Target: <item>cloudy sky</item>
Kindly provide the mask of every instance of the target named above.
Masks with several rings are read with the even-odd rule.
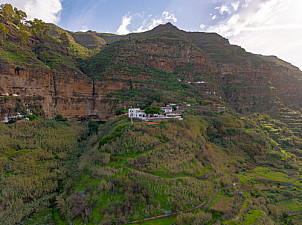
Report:
[[[121,34],[125,34],[131,32],[139,32],[149,30],[160,24],[171,22],[179,28],[188,31],[216,32],[229,39],[232,44],[240,45],[248,51],[266,55],[275,55],[285,60],[302,69],[302,0],[84,0],[0,0],[0,4],[9,3],[25,11],[30,19],[37,17],[42,19],[47,22],[51,22],[56,24],[67,30],[76,31],[94,30],[100,32],[107,32]]]

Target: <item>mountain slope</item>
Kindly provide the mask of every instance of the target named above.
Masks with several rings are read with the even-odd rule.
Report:
[[[0,102],[1,118],[13,115],[17,112],[39,120],[18,122],[10,124],[1,123],[0,148],[0,224],[33,224],[38,222],[45,224],[62,224],[66,222],[74,224],[120,224],[149,222],[181,224],[301,224],[301,158],[302,154],[301,71],[295,67],[274,57],[267,57],[250,53],[238,46],[230,45],[228,41],[217,34],[182,31],[170,23],[159,26],[150,31],[122,36],[92,32],[70,32],[39,20],[30,21],[25,24],[0,15],[2,36],[0,50]],[[152,125],[136,120],[132,125],[126,116],[113,117],[116,110],[120,113],[130,107],[162,106],[173,102],[184,108],[183,120],[165,120]],[[84,119],[108,121],[99,126],[95,121],[90,121],[87,126]],[[67,122],[63,117],[82,120]]]
[[[147,32],[122,36],[95,33],[91,31],[77,33],[67,32],[49,23],[51,37],[39,39],[29,35],[27,46],[12,48],[16,41],[14,37],[18,31],[8,23],[9,37],[3,47],[3,62],[8,61],[2,67],[2,77],[3,81],[2,93],[16,94],[24,96],[29,95],[42,95],[35,91],[28,91],[28,77],[21,78],[17,85],[8,77],[14,77],[13,71],[18,67],[22,69],[20,73],[30,73],[29,68],[44,68],[37,77],[37,86],[33,87],[31,82],[31,90],[38,90],[42,86],[46,87],[43,92],[48,94],[40,97],[48,99],[41,102],[47,116],[53,116],[58,113],[71,118],[92,117],[104,120],[113,114],[116,109],[129,107],[135,105],[143,107],[152,103],[152,96],[164,96],[164,103],[186,101],[190,103],[200,105],[203,101],[216,99],[212,104],[219,103],[220,96],[230,108],[241,113],[265,112],[285,106],[296,110],[301,108],[301,71],[294,67],[276,58],[254,55],[237,46],[230,45],[227,40],[216,34],[212,34],[181,31],[171,24],[161,25]],[[54,73],[61,78],[49,77],[49,83],[45,84],[45,75]],[[65,32],[69,40],[65,47],[61,36]],[[86,87],[84,92],[76,88],[78,86]],[[67,83],[62,90],[59,83]],[[62,105],[66,101],[70,102],[67,107]],[[70,98],[77,102],[77,106],[71,102]],[[15,57],[16,52],[22,56]],[[195,85],[197,81],[204,84]],[[32,63],[38,66],[32,67]],[[61,79],[58,83],[55,79]],[[78,113],[76,108],[81,109]],[[33,53],[28,52],[33,49]]]

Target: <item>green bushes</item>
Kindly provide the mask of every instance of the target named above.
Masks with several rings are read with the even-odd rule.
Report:
[[[154,106],[152,107],[148,107],[145,109],[145,113],[148,114],[153,114],[151,115],[155,114],[158,114],[159,113],[161,109],[158,107]]]
[[[53,120],[35,120],[13,125],[0,124],[0,174],[1,178],[0,187],[0,205],[1,210],[0,217],[0,224],[17,224],[34,213],[43,210],[47,210],[54,201],[60,186],[60,182],[64,179],[72,168],[72,161],[80,151],[79,145],[77,141],[78,137],[85,128],[73,123],[68,125],[60,124]]]
[[[95,121],[89,121],[88,123],[88,127],[90,135],[95,134],[93,133],[98,134],[98,130],[99,124]]]
[[[57,115],[55,118],[55,120],[59,122],[64,122],[68,120],[61,115]]]
[[[175,221],[175,225],[194,225],[209,224],[212,220],[212,216],[210,213],[206,213],[202,211],[198,211],[194,213],[183,213],[177,216],[177,217]]]
[[[136,131],[135,133],[131,131],[125,131],[121,136],[116,138],[114,141],[103,145],[100,150],[115,155],[123,155],[125,156],[137,154],[145,152],[150,149],[159,144],[159,140],[157,138],[153,137],[147,133],[139,132],[141,131]]]
[[[127,130],[127,126],[129,126],[128,122],[127,124],[119,125],[116,127],[112,133],[102,138],[99,142],[99,147],[103,146],[105,144],[110,142],[114,139],[120,136]]]
[[[0,103],[5,103],[9,102],[10,99],[9,96],[1,96],[0,99]]]
[[[269,141],[268,137],[261,135],[257,129],[247,130],[252,124],[228,113],[203,113],[197,116],[186,112],[185,119],[181,121],[162,121],[160,126],[151,127],[144,123],[135,123],[130,127],[127,119],[123,117],[112,118],[97,128],[95,122],[90,122],[91,133],[98,131],[100,140],[98,145],[93,145],[97,139],[96,134],[92,140],[88,138],[87,144],[92,146],[81,153],[77,150],[82,142],[76,142],[83,133],[88,133],[87,129],[74,131],[76,126],[72,122],[60,123],[54,120],[37,121],[9,126],[0,123],[0,128],[6,136],[0,136],[0,169],[4,182],[1,187],[0,202],[8,200],[15,207],[21,203],[26,206],[28,199],[38,199],[47,195],[55,194],[57,208],[62,219],[78,224],[82,223],[109,224],[126,223],[168,213],[180,212],[174,224],[207,224],[234,218],[239,215],[252,221],[257,221],[269,216],[277,221],[281,220],[279,207],[276,202],[281,198],[295,197],[297,190],[271,190],[267,195],[260,191],[241,192],[239,184],[259,185],[259,181],[250,174],[245,178],[245,174],[234,175],[235,171],[246,169],[257,163],[264,163],[269,160],[282,163],[279,152],[272,146],[268,146]],[[185,212],[210,199],[216,193],[215,188],[221,188],[216,198],[208,208],[213,214],[197,211]],[[250,172],[258,176],[281,176],[281,172],[258,166]],[[26,217],[35,209],[27,208],[22,215]],[[49,207],[48,203],[37,207],[38,211]],[[288,176],[299,176],[298,172],[288,171]],[[223,140],[225,145],[218,145],[216,140]],[[252,182],[246,184],[245,179],[251,178]],[[7,215],[14,210],[7,208]],[[56,196],[58,188],[61,192]],[[242,134],[244,138],[237,138]],[[250,213],[245,215],[244,210]],[[29,177],[33,183],[29,182]]]

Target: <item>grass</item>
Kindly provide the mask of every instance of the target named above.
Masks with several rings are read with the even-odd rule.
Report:
[[[253,183],[255,182],[255,178],[253,174],[253,172],[252,174],[249,170],[249,172],[243,172],[242,174],[238,174],[238,175],[240,179],[241,184],[248,186],[249,186]]]
[[[55,207],[53,210],[53,214],[54,220],[56,225],[68,225],[68,222],[66,221],[62,221],[59,215],[59,213],[57,209]]]
[[[223,222],[223,224],[228,225],[235,225],[239,224],[239,223],[235,221],[230,220],[228,221]]]
[[[251,186],[252,186],[257,183],[259,183],[259,181],[257,181],[257,177],[259,179],[269,180],[269,181],[286,183],[291,184],[292,182],[296,182],[292,184],[298,184],[299,186],[300,182],[299,181],[295,181],[299,178],[297,177],[290,177],[287,175],[283,173],[279,172],[275,172],[268,168],[262,167],[256,167],[255,169],[248,171],[241,173],[243,174],[238,174],[238,176],[242,185]]]
[[[302,204],[301,200],[297,199],[290,199],[286,200],[283,200],[279,202],[276,204],[282,211],[287,212],[292,212],[301,211],[302,209]]]
[[[263,177],[270,180],[280,182],[289,182],[287,183],[293,182],[297,179],[293,178],[292,178],[285,174],[284,173],[271,171],[270,169],[262,167],[258,167],[253,170],[254,173]]]
[[[227,197],[220,194],[219,196],[216,196],[215,202],[216,203],[212,204],[211,209],[222,212],[224,212],[228,210],[229,203],[232,199],[231,197]]]
[[[221,193],[221,189],[220,188],[215,198],[212,203],[208,208],[212,207],[213,206],[218,202],[219,198],[223,196]]]
[[[21,66],[21,67],[25,65],[28,66],[36,66],[40,67],[43,65],[40,61],[36,59],[34,54],[30,51],[28,51],[25,49],[13,43],[9,42],[5,42],[3,49],[1,49],[0,54],[0,59],[8,62],[12,63],[17,66]]]
[[[104,137],[99,141],[99,145],[100,147],[105,144],[110,142],[117,137],[121,136],[126,129],[127,126],[129,126],[129,123],[125,123],[127,124],[119,125],[117,126],[112,133]]]
[[[250,225],[261,224],[263,220],[265,217],[265,216],[264,212],[263,212],[259,210],[253,210],[253,211],[247,214],[246,217],[246,222],[245,220],[242,224],[246,225]]]

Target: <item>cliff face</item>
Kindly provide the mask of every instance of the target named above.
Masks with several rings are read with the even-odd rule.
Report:
[[[300,70],[292,69],[269,62],[261,64],[256,68],[248,62],[241,65],[229,64],[225,64],[219,67],[220,80],[219,82],[226,99],[230,104],[234,106],[237,111],[242,112],[266,112],[275,110],[282,105],[294,108],[295,109],[301,109],[302,92],[301,83],[302,74]]]
[[[50,70],[23,69],[18,72],[13,68],[8,66],[5,68],[1,66],[0,77],[1,86],[0,91],[2,95],[9,95],[5,103],[2,103],[1,116],[3,117],[13,113],[17,105],[23,105],[27,108],[35,104],[41,104],[44,112],[47,117],[53,117],[60,114],[68,118],[88,118],[104,120],[113,114],[112,105],[104,100],[103,96],[112,91],[116,91],[123,87],[123,84],[116,82],[93,82],[88,78],[84,76],[57,73]]]
[[[131,40],[121,47],[115,46],[117,54],[110,65],[111,67],[105,71],[101,80],[94,81],[86,76],[75,72],[69,73],[59,73],[49,69],[24,68],[12,67],[6,64],[1,64],[0,75],[0,81],[1,83],[0,94],[4,95],[9,94],[9,101],[2,105],[2,117],[6,116],[13,112],[17,102],[27,107],[33,104],[41,104],[47,117],[53,117],[58,114],[68,118],[89,118],[101,120],[105,120],[109,117],[114,115],[115,109],[129,107],[135,104],[142,104],[147,103],[143,100],[136,102],[130,99],[121,101],[117,99],[116,95],[109,95],[112,93],[120,93],[127,92],[131,89],[147,88],[156,90],[158,88],[148,81],[154,76],[146,70],[135,73],[120,65],[124,62],[128,65],[138,67],[144,66],[169,73],[173,73],[176,69],[188,64],[193,65],[194,71],[209,71],[212,73],[217,73],[219,69],[206,56],[206,54],[200,51],[193,46],[183,41],[173,40],[170,44],[166,42],[165,37],[159,40],[151,40],[143,41]],[[191,75],[187,74],[188,79]]]
[[[102,51],[103,56],[99,59],[97,54],[85,63],[92,71],[88,70],[87,74],[94,74],[91,78],[74,70],[60,71],[32,66],[18,67],[4,62],[0,62],[0,95],[11,95],[7,98],[2,97],[1,114],[2,118],[15,112],[20,105],[30,108],[31,105],[40,104],[48,118],[60,114],[68,118],[89,118],[99,120],[104,120],[113,115],[116,109],[134,106],[144,106],[158,100],[168,103],[172,101],[179,102],[186,101],[198,104],[207,99],[217,103],[224,101],[238,112],[245,113],[274,110],[282,105],[298,109],[302,107],[302,99],[301,71],[294,67],[276,58],[259,56],[248,53],[239,47],[230,45],[227,40],[216,34],[194,33],[186,33],[169,24],[165,26],[160,26],[152,31],[141,34],[131,34],[122,38]],[[100,71],[98,78],[93,76]],[[112,40],[116,41],[118,37],[114,36]]]

